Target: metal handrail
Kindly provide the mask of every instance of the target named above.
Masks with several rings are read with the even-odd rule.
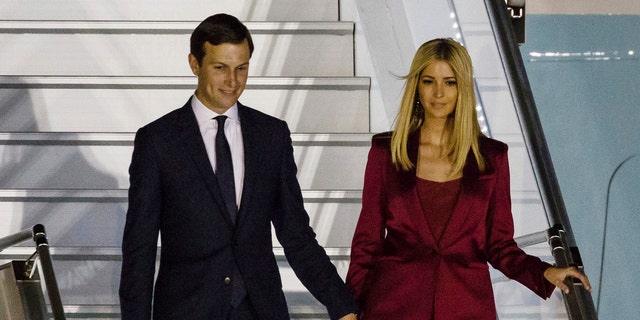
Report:
[[[563,293],[565,306],[569,313],[569,319],[597,319],[597,312],[590,293],[583,285],[580,281],[574,278],[568,278],[564,281],[567,286],[572,288],[569,293]],[[580,256],[577,252],[577,248],[568,246],[565,240],[566,234],[561,225],[557,225],[549,229],[549,242],[557,267],[564,267],[575,266],[580,272],[584,272],[584,268]]]
[[[66,320],[61,299],[54,271],[44,226],[40,224],[35,224],[32,229],[27,229],[5,237],[0,238],[0,251],[28,240],[31,237],[36,244],[36,252],[39,257],[42,271],[44,277],[45,285],[52,311],[53,318],[56,320]]]
[[[553,249],[552,253],[558,267],[575,266],[582,272],[583,268],[578,248],[575,241],[569,220],[541,124],[516,37],[506,5],[504,0],[485,0],[486,6],[507,80],[521,128],[544,208],[551,226],[549,239]],[[565,302],[570,319],[597,319],[597,315],[590,293],[580,286],[574,285],[569,295],[564,294]],[[558,237],[555,233],[562,234]]]
[[[0,252],[7,248],[23,242],[28,240],[33,237],[33,234],[31,229],[26,229],[24,230],[16,233],[2,238],[0,238]]]

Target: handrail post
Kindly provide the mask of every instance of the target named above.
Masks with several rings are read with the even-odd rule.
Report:
[[[50,254],[49,247],[44,226],[40,224],[38,224],[33,227],[33,239],[36,244],[36,248],[39,256],[47,292],[52,310],[52,313],[55,320],[64,320],[65,316],[61,299],[56,279]]]

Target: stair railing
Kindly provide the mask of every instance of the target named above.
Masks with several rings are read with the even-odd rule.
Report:
[[[541,124],[518,44],[518,40],[512,24],[510,12],[504,0],[485,0],[485,4],[512,97],[536,180],[539,188],[542,202],[550,224],[553,227],[549,229],[549,241],[556,264],[558,267],[574,266],[583,272],[583,267],[578,248],[575,241],[569,220]],[[563,293],[566,308],[570,319],[597,319],[597,315],[590,293],[580,284],[573,280],[569,280],[572,289],[568,295]]]
[[[36,252],[33,256],[40,260],[41,271],[43,275],[47,293],[52,311],[52,315],[55,320],[64,320],[65,316],[54,271],[45,230],[44,226],[40,224],[36,224],[31,229],[27,229],[5,237],[0,238],[0,251],[28,240],[31,238],[35,242]],[[21,270],[23,274],[33,275],[37,266],[35,259],[30,265],[29,261],[31,258],[23,265],[26,270]],[[27,303],[32,306],[34,303]]]

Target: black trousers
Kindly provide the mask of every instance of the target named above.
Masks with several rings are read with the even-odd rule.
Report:
[[[231,310],[227,316],[227,320],[258,320],[256,313],[248,297],[244,297],[246,298],[236,307]]]

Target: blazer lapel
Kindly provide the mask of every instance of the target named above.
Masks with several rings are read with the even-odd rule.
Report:
[[[404,202],[407,207],[407,211],[410,217],[410,220],[414,222],[416,228],[420,236],[427,245],[434,248],[438,246],[438,242],[432,232],[429,226],[423,211],[417,189],[416,167],[410,170],[398,172],[399,184]],[[417,164],[419,141],[419,134],[413,134],[409,138],[407,151],[410,159],[414,164]]]
[[[470,179],[463,176],[461,190],[459,196],[453,211],[445,228],[439,243],[441,248],[446,248],[460,236],[459,230],[464,230],[463,227],[470,213],[470,209],[474,199],[470,191],[474,182]]]
[[[191,104],[188,102],[182,107],[175,124],[181,128],[181,139],[185,153],[191,157],[206,183],[208,189],[218,206],[218,212],[222,215],[224,220],[232,227],[232,224],[225,205],[221,191],[219,188],[213,169],[209,160],[203,140],[194,114],[191,108]]]
[[[487,184],[493,177],[491,168],[487,168],[487,172],[480,173],[473,153],[469,152],[463,172],[462,185],[460,194],[453,212],[445,229],[440,243],[440,247],[445,248],[455,243],[460,236],[465,236],[460,234],[460,230],[466,230],[464,227],[471,214],[474,214],[473,206],[482,206],[484,204],[477,201],[488,201],[483,195],[483,188],[487,188]]]

